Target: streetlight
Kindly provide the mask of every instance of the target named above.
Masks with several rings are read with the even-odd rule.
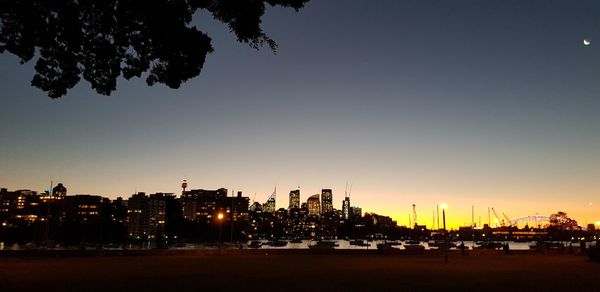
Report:
[[[218,241],[218,255],[222,254],[221,253],[221,245],[222,227],[222,223],[224,218],[224,214],[221,212],[220,211],[217,215],[217,219],[219,223],[219,228]]]
[[[444,237],[444,259],[446,264],[448,261],[448,239],[446,227],[446,220],[445,211],[447,208],[447,206],[444,202],[442,205],[441,203],[443,221]]]

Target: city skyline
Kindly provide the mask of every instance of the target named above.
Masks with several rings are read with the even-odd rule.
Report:
[[[0,189],[0,240],[19,242],[30,240],[47,243],[57,241],[66,245],[98,243],[125,244],[131,248],[135,243],[141,248],[153,246],[158,249],[178,246],[183,247],[190,242],[219,242],[219,253],[223,227],[229,230],[229,244],[246,242],[248,248],[279,247],[311,241],[319,242],[304,248],[332,249],[337,246],[332,240],[348,241],[349,245],[362,248],[372,246],[373,240],[384,241],[377,244],[377,250],[381,252],[394,246],[404,245],[405,250],[423,251],[425,246],[420,244],[426,240],[428,249],[440,247],[440,237],[450,237],[454,240],[468,240],[484,249],[497,249],[502,245],[508,252],[509,244],[494,242],[489,240],[510,240],[514,242],[535,241],[535,245],[527,244],[528,249],[538,249],[549,248],[543,240],[596,240],[599,223],[581,226],[566,213],[559,212],[546,216],[540,215],[509,219],[505,213],[490,209],[496,219],[493,224],[472,223],[456,228],[448,228],[446,212],[449,208],[444,203],[437,208],[437,224],[426,225],[418,220],[416,205],[413,204],[412,224],[405,226],[398,225],[391,217],[381,214],[365,212],[358,206],[350,206],[350,197],[346,194],[342,210],[331,208],[331,189],[322,189],[320,194],[311,195],[304,203],[297,205],[299,190],[291,190],[289,208],[275,208],[276,192],[264,203],[254,202],[250,205],[250,198],[239,191],[229,196],[228,189],[187,189],[188,185],[184,179],[181,195],[160,192],[154,193],[137,192],[127,197],[111,200],[98,195],[82,194],[68,194],[68,188],[61,183],[43,193],[27,190],[14,190]],[[365,239],[370,239],[371,243],[365,243]]]
[[[277,186],[268,194],[262,196],[256,193],[233,189],[223,186],[209,187],[198,187],[189,183],[190,179],[184,179],[186,191],[210,190],[227,190],[227,197],[234,197],[243,194],[249,198],[260,204],[269,212],[274,212],[279,209],[290,210],[292,205],[290,201],[292,193],[299,194],[299,204],[309,204],[309,199],[317,199],[318,204],[316,213],[325,213],[333,211],[323,211],[323,196],[324,192],[330,192],[332,196],[333,209],[341,212],[344,217],[344,202],[350,198],[350,208],[359,207],[364,213],[372,213],[384,216],[389,216],[401,226],[411,227],[415,224],[427,226],[429,228],[436,228],[440,225],[439,212],[444,206],[450,214],[447,219],[448,228],[456,229],[462,227],[474,225],[480,227],[487,224],[493,227],[498,227],[505,223],[508,224],[504,216],[508,216],[512,219],[539,215],[548,216],[557,212],[565,212],[577,221],[579,225],[584,228],[589,224],[600,225],[600,220],[579,218],[567,209],[556,208],[546,213],[537,212],[533,213],[514,215],[508,210],[497,206],[504,206],[501,204],[482,206],[473,205],[463,206],[448,204],[448,201],[441,201],[432,206],[424,206],[412,203],[406,206],[401,206],[397,209],[392,206],[389,210],[405,209],[407,211],[400,214],[396,212],[387,213],[367,208],[353,200],[347,185],[344,193],[338,193],[333,189],[322,188],[314,192],[303,192],[302,188],[296,187],[287,191],[283,190],[277,191]],[[184,191],[180,183],[180,189],[173,191],[164,191],[137,189],[129,193],[111,196],[105,194],[90,192],[72,192],[69,187],[69,195],[92,195],[104,197],[114,200],[118,198],[126,199],[127,197],[141,193],[152,194],[172,194],[179,198]],[[48,186],[46,189],[18,188],[11,190],[29,190],[41,193],[50,189]],[[463,210],[468,207],[469,211],[468,216],[464,214],[452,214],[456,209]],[[57,183],[52,181],[54,187],[63,186],[62,182]],[[418,220],[414,222],[414,209],[418,215]],[[587,203],[590,210],[593,204]],[[274,207],[269,207],[274,203]],[[340,196],[339,200],[335,199]]]
[[[598,36],[600,3],[561,1],[494,2],[456,1],[447,4],[424,1],[310,1],[298,13],[290,9],[267,9],[263,19],[263,30],[280,45],[276,55],[265,49],[258,51],[236,42],[228,27],[199,12],[192,22],[211,35],[216,52],[208,55],[202,74],[174,91],[161,86],[147,87],[143,80],[118,80],[117,89],[111,96],[99,96],[83,82],[59,100],[50,100],[44,92],[30,86],[32,62],[20,66],[18,59],[7,53],[0,55],[0,86],[2,90],[0,124],[0,186],[15,189],[26,188],[47,189],[51,180],[68,184],[73,193],[94,193],[114,198],[138,191],[177,192],[181,178],[190,179],[190,187],[213,188],[221,187],[256,195],[263,203],[277,184],[281,199],[300,184],[303,200],[325,188],[333,188],[335,208],[341,208],[346,180],[353,183],[352,202],[367,211],[388,215],[405,226],[415,203],[421,219],[428,223],[437,204],[447,202],[450,226],[471,222],[471,206],[476,206],[476,217],[486,218],[488,205],[515,217],[564,211],[583,224],[600,220],[600,99]],[[278,199],[277,208],[288,205]]]

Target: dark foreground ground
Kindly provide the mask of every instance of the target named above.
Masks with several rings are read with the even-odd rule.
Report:
[[[54,258],[46,257],[0,257],[0,291],[229,291],[291,291],[413,291],[417,290],[482,291],[600,291],[600,264],[591,262],[586,257],[573,255],[516,254],[510,255],[477,255],[461,256],[453,253],[448,264],[444,264],[443,258],[432,254],[418,255],[310,255],[304,254],[264,255],[236,255],[106,256]]]

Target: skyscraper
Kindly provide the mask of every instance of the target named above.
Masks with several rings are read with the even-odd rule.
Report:
[[[274,213],[276,209],[276,189],[275,187],[274,191],[269,198],[268,198],[266,203],[264,204],[263,205],[262,211],[266,213]]]
[[[321,204],[322,204],[321,208],[321,212],[324,214],[333,212],[333,207],[332,190],[330,189],[322,189],[321,198]]]
[[[350,199],[347,195],[343,200],[342,205],[342,214],[344,219],[347,220],[349,219],[351,215],[350,206]]]
[[[310,215],[320,215],[321,207],[319,196],[319,194],[315,194],[307,199],[308,213]]]
[[[143,192],[139,192],[131,196],[128,200],[128,208],[127,225],[130,237],[130,238],[135,239],[145,239],[148,233],[149,226],[148,205],[149,201],[149,197]]]
[[[147,214],[148,218],[148,234],[150,238],[154,239],[161,239],[165,233],[166,214],[167,212],[167,200],[171,200],[175,198],[174,193],[158,193],[149,195],[148,206],[148,210]]]
[[[294,190],[290,191],[289,198],[289,210],[295,209],[299,209],[300,207],[300,190],[298,189],[296,190]]]

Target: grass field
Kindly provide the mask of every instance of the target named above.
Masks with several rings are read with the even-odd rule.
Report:
[[[0,291],[226,291],[255,290],[272,291],[417,291],[422,290],[511,291],[600,291],[600,264],[591,262],[586,257],[573,255],[544,255],[534,254],[512,255],[475,255],[463,256],[452,254],[448,264],[443,263],[443,258],[433,255],[291,255],[239,255],[211,256],[191,255],[163,256],[105,256],[56,258],[20,257],[0,257]]]

